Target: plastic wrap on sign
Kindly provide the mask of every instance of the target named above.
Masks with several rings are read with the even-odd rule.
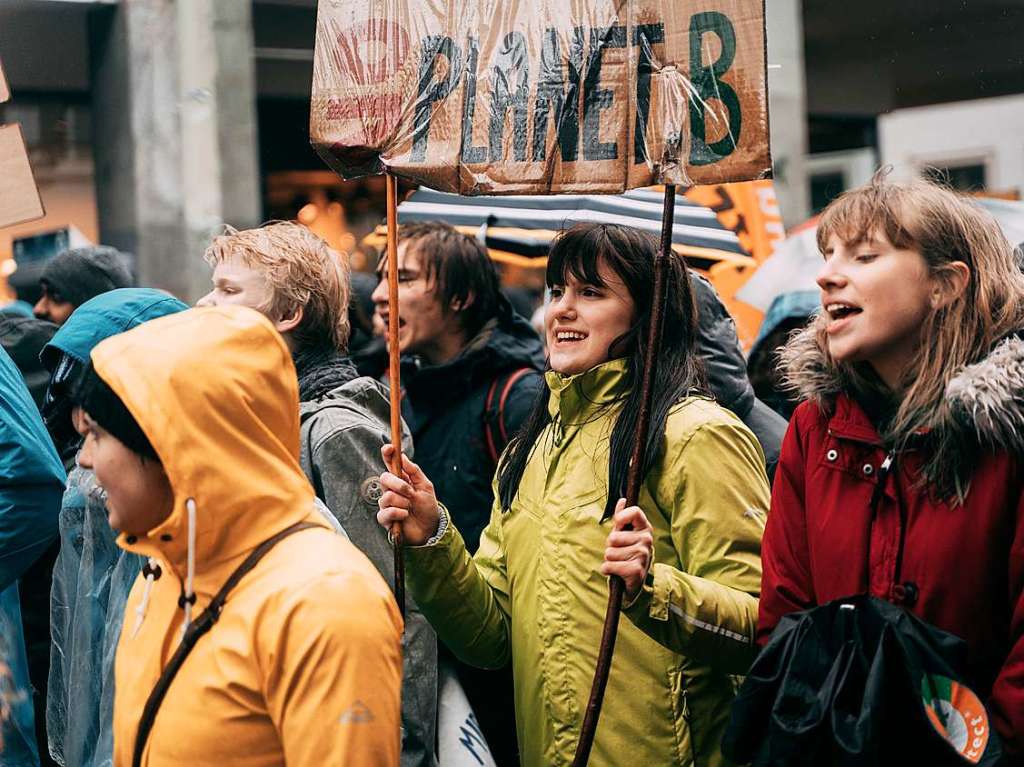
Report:
[[[433,188],[463,194],[613,193],[657,183],[708,184],[770,177],[771,170],[766,83],[764,7],[758,0],[503,0],[319,0],[310,125],[312,144],[327,163],[345,179],[387,171]]]

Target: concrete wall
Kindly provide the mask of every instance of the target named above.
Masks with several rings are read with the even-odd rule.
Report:
[[[225,222],[244,229],[259,223],[260,207],[250,1],[246,0],[132,0],[112,8],[93,10],[90,35],[97,195],[102,241],[136,253],[140,283],[168,290],[190,303],[209,289],[209,271],[201,257],[207,243]]]
[[[810,211],[809,190],[805,160],[808,146],[807,131],[805,74],[803,45],[802,0],[769,0],[766,9],[770,127],[776,192],[785,225],[791,228],[806,219]]]
[[[912,177],[926,165],[949,166],[984,164],[986,168],[986,185],[989,190],[1001,192],[1015,191],[1024,197],[1024,95],[1020,95],[899,110],[879,117],[879,144],[881,163],[893,165],[896,177]]]

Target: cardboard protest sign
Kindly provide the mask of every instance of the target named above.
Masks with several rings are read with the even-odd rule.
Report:
[[[387,170],[432,188],[464,194],[612,193],[656,183],[704,184],[769,177],[770,173],[763,3],[755,0],[536,0],[450,0],[441,4],[419,0],[321,0],[319,5],[311,109],[311,141],[327,163],[346,179]]]
[[[26,148],[20,127],[16,125],[0,125],[0,228],[42,217],[44,210],[30,167]],[[9,87],[0,64],[0,103],[7,101],[10,96]]]

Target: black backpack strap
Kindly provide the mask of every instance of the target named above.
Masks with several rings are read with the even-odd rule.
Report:
[[[227,597],[240,581],[275,545],[288,536],[305,529],[323,527],[317,523],[301,522],[286,528],[257,546],[230,576],[204,611],[187,629],[181,642],[154,686],[145,704],[137,731],[132,762],[133,767],[141,767],[143,753],[157,713],[174,678],[199,639],[212,628],[219,618]]]
[[[504,413],[507,400],[513,386],[524,376],[534,371],[534,368],[524,367],[510,372],[501,374],[492,381],[485,401],[484,422],[485,442],[492,464],[497,465],[501,453],[507,445],[509,437],[505,423]],[[505,382],[498,396],[498,386],[501,379],[505,377]],[[497,440],[495,437],[494,427],[496,421],[498,428]],[[496,397],[498,401],[497,412],[493,410]]]

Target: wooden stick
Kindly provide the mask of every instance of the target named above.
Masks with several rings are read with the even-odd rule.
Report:
[[[402,440],[399,323],[397,232],[397,179],[390,173],[386,173],[387,268],[389,294],[388,299],[388,336],[391,432],[393,453],[390,469],[392,474],[402,478]],[[394,560],[394,593],[404,621],[405,615],[405,587],[402,531],[400,523],[394,522],[390,530]]]
[[[636,505],[639,497],[650,418],[653,383],[656,372],[657,352],[660,345],[665,292],[665,277],[668,261],[672,256],[672,233],[674,218],[675,185],[665,185],[661,245],[654,267],[654,284],[647,346],[641,383],[641,404],[627,478],[626,506]],[[594,678],[578,744],[573,761],[573,767],[585,767],[588,762],[599,719],[615,646],[625,586],[621,577],[611,576],[609,587],[609,598]]]

